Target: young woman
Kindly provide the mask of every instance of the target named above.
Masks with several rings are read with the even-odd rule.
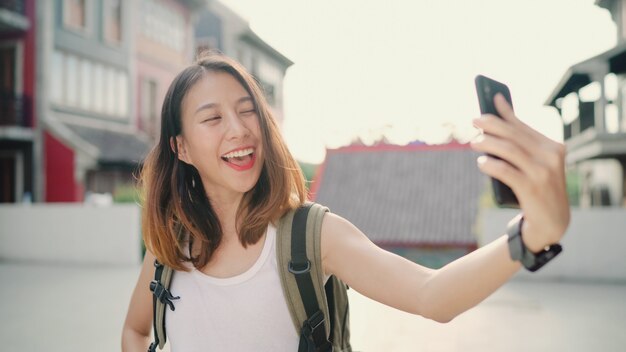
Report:
[[[176,309],[166,314],[166,329],[172,351],[297,351],[299,336],[293,327],[282,291],[275,257],[276,223],[281,216],[302,204],[307,199],[302,174],[286,146],[258,84],[238,63],[221,55],[206,55],[180,73],[171,85],[163,103],[160,141],[145,161],[142,177],[144,196],[143,230],[147,251],[137,285],[133,293],[123,331],[122,346],[124,351],[146,351],[151,339],[152,297],[149,284],[154,276],[154,258],[176,270],[170,289],[175,295],[185,298],[175,301]],[[328,213],[324,218],[321,236],[322,264],[326,275],[335,275],[359,292],[381,303],[440,322],[447,322],[485,299],[521,268],[520,262],[512,260],[506,235],[438,270],[429,269],[378,248],[357,228],[340,216]],[[565,148],[522,123],[501,96],[496,96],[496,105],[503,119],[488,115],[475,119],[473,123],[485,133],[471,145],[475,150],[496,155],[508,162],[489,157],[479,157],[477,166],[487,175],[498,178],[510,186],[518,197],[525,219],[521,228],[523,244],[534,253],[561,239],[569,223],[570,215],[565,186],[564,167]]]

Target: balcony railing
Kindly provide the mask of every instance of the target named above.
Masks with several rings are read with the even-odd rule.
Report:
[[[574,123],[570,123],[568,124],[564,124],[563,127],[563,136],[564,140],[567,140],[571,138],[572,136],[572,124]]]
[[[0,8],[3,9],[9,10],[9,11],[17,13],[21,15],[25,15],[26,14],[25,9],[25,0],[0,0]]]
[[[587,129],[595,126],[595,102],[581,102],[579,106],[580,132],[581,133]]]
[[[16,94],[13,92],[0,91],[0,126],[17,126],[26,127],[30,126],[31,108],[31,101],[30,97]]]

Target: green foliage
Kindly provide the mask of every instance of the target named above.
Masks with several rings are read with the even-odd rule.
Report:
[[[121,185],[116,187],[113,193],[113,201],[116,203],[133,203],[140,204],[139,192],[136,186],[131,184]]]
[[[567,192],[569,200],[569,204],[575,206],[579,205],[580,191],[581,181],[581,177],[580,173],[576,170],[571,170],[566,173],[566,182]]]
[[[497,207],[493,193],[491,182],[491,179],[488,178],[485,184],[484,190],[480,196],[479,201],[479,209],[496,208],[498,208]]]
[[[302,162],[298,162],[307,182],[307,188],[308,190],[314,178],[316,173],[319,166],[318,164],[314,164]]]

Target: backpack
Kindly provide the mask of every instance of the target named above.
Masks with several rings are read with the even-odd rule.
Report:
[[[316,203],[307,203],[302,206],[285,214],[277,223],[276,251],[279,273],[284,294],[296,331],[300,334],[298,352],[351,352],[349,327],[348,286],[333,275],[324,283],[324,276],[321,259],[321,227],[323,218],[328,209]],[[173,296],[169,289],[172,276],[174,272],[171,268],[162,264],[155,260],[155,278],[150,284],[150,289],[153,293],[153,323],[154,339],[149,348],[148,352],[156,352],[157,345],[161,350],[166,342],[165,320],[166,306],[175,311],[174,300],[181,298]]]

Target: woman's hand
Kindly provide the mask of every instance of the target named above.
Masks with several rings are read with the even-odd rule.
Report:
[[[474,120],[474,125],[485,132],[471,143],[473,149],[501,157],[503,160],[485,156],[478,157],[478,166],[482,172],[507,184],[516,194],[525,218],[522,229],[523,239],[527,247],[534,252],[538,252],[546,246],[560,241],[569,224],[570,214],[565,181],[565,171],[564,162],[566,150],[564,145],[550,139],[529,127],[516,117],[511,107],[500,93],[494,97],[495,106],[502,119],[492,115],[484,115]]]

